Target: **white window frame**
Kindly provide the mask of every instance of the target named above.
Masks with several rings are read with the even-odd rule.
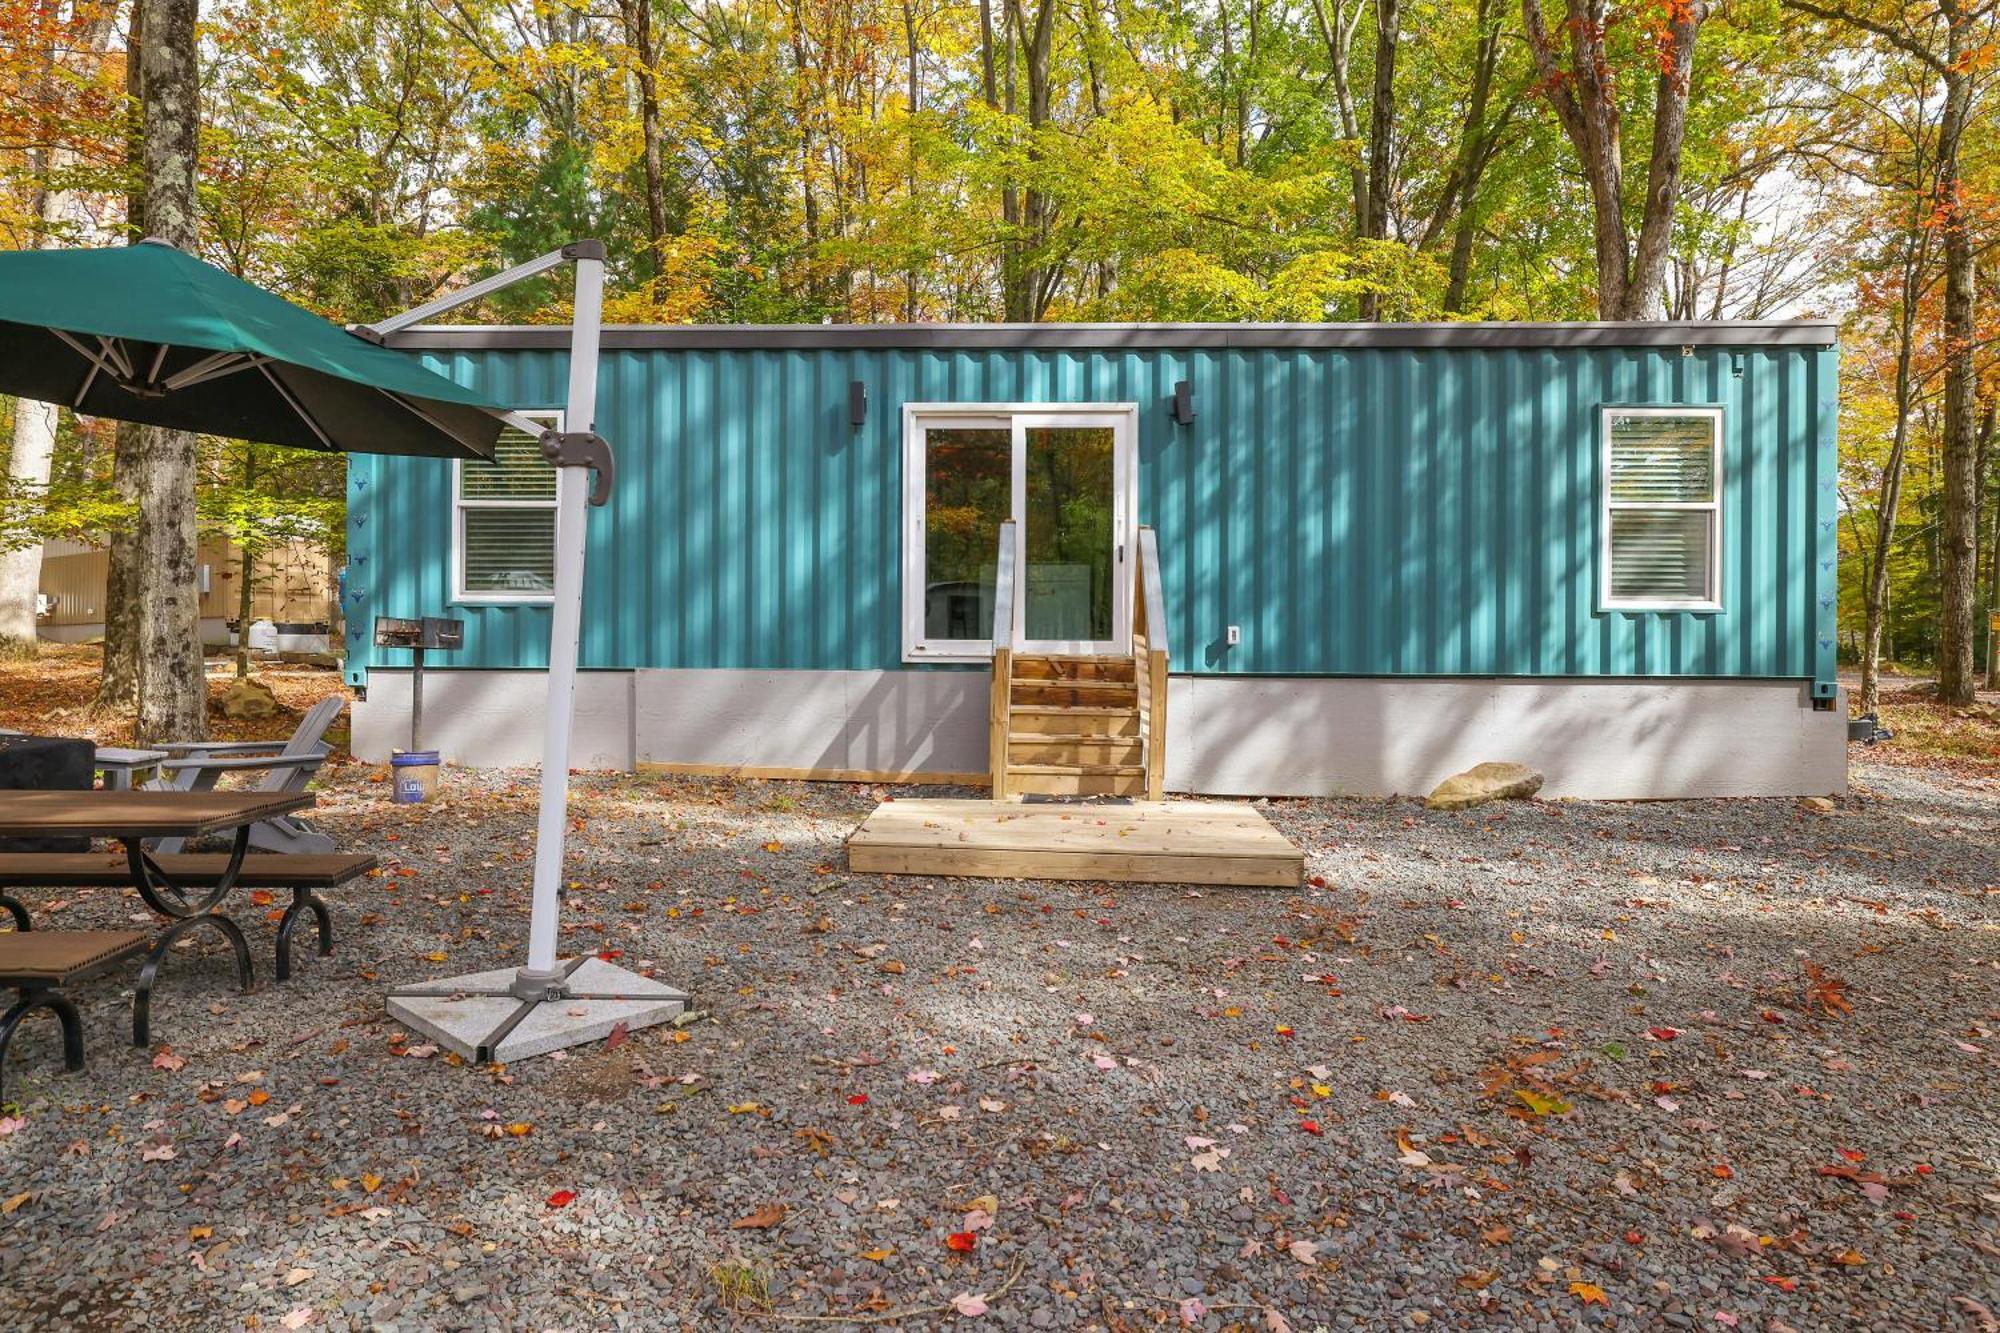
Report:
[[[903,410],[903,500],[902,657],[905,662],[984,662],[992,659],[992,639],[950,640],[928,638],[925,633],[925,431],[942,428],[1004,429],[1010,432],[1010,514],[1016,536],[1016,568],[1021,568],[1025,507],[1025,432],[1032,427],[1110,427],[1114,430],[1113,517],[1114,564],[1113,635],[1108,651],[1130,650],[1132,547],[1137,515],[1137,403],[942,403],[905,403]],[[1039,653],[1086,653],[1106,650],[1108,645],[1024,640],[1025,582],[1017,578],[1014,617],[1015,650]]]
[[[452,464],[451,495],[452,512],[451,569],[452,603],[467,605],[549,605],[554,601],[553,590],[546,592],[490,590],[468,590],[465,585],[465,512],[475,509],[557,510],[557,499],[553,492],[547,500],[465,499],[462,488],[463,459],[454,459]],[[517,415],[546,424],[558,431],[563,429],[564,412],[558,409],[520,409]]]
[[[1598,607],[1599,611],[1722,612],[1723,567],[1724,409],[1720,406],[1638,405],[1606,404],[1600,408],[1599,539],[1599,586]],[[1712,476],[1713,491],[1709,500],[1698,502],[1621,502],[1612,500],[1612,457],[1611,426],[1613,417],[1703,418],[1711,422]],[[1611,515],[1615,512],[1705,512],[1709,514],[1708,586],[1704,596],[1696,598],[1621,598],[1613,595],[1612,535]]]

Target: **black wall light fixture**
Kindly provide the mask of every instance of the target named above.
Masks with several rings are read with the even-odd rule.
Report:
[[[858,428],[865,424],[868,406],[868,397],[865,382],[858,380],[851,380],[848,389],[848,413],[851,426]]]
[[[1175,383],[1172,406],[1172,414],[1175,421],[1183,425],[1192,423],[1195,416],[1192,400],[1192,387],[1190,381],[1182,380]]]

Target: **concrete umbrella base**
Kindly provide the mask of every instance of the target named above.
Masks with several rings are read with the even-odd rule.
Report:
[[[557,964],[565,978],[553,988],[558,992],[524,999],[516,994],[517,969],[507,968],[410,985],[391,992],[386,1006],[391,1017],[474,1063],[504,1063],[603,1039],[621,1025],[628,1031],[670,1022],[688,1008],[689,994],[591,956]]]

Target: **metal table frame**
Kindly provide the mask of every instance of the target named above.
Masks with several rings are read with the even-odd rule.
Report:
[[[142,962],[134,1008],[133,1045],[149,1045],[150,998],[162,960],[181,937],[201,928],[213,928],[228,941],[234,954],[241,989],[247,992],[255,982],[248,943],[236,921],[217,910],[237,886],[255,822],[312,806],[316,799],[308,793],[188,792],[136,792],[100,790],[93,792],[0,792],[0,836],[68,835],[108,839],[123,846],[133,885],[149,908],[171,921]],[[144,846],[148,838],[203,836],[234,829],[229,860],[214,885],[197,895],[179,887]],[[108,807],[101,818],[38,822],[30,815],[9,820],[9,806],[20,803],[19,798],[53,796]],[[325,909],[313,893],[296,891],[279,925],[278,949],[281,960],[288,952],[290,935],[305,912],[322,917]],[[186,819],[117,817],[116,806],[142,803],[155,806],[190,806]],[[24,926],[27,917],[10,898],[2,905]]]

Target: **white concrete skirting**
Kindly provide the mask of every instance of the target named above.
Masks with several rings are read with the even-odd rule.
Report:
[[[971,670],[808,671],[804,670],[642,670],[636,672],[637,755],[640,762],[731,768],[793,769],[846,774],[983,773],[986,769],[990,672]]]
[[[1805,683],[1794,681],[1628,679],[1173,677],[1169,690],[1167,787],[1213,794],[1309,795],[1427,793],[1445,777],[1487,760],[1523,762],[1546,774],[1542,795],[1607,799],[1834,794],[1846,789],[1846,705],[1843,697],[1830,712],[1811,709]]]
[[[1167,783],[1169,790],[1219,795],[1373,795],[1427,792],[1446,776],[1485,760],[1522,761],[1548,775],[1543,795],[1615,799],[1831,794],[1846,786],[1845,700],[1830,712],[1810,709],[1802,682],[1580,678],[1295,678],[1175,676],[1169,689]],[[644,670],[579,674],[573,767],[624,769],[655,763],[699,771],[750,771],[773,775],[961,777],[985,772],[989,676],[983,671]],[[433,670],[426,673],[424,746],[441,750],[445,761],[474,767],[537,763],[545,676],[539,671]],[[375,669],[354,720],[354,753],[374,763],[408,744],[409,672]]]
[[[548,680],[546,671],[432,670],[425,671],[422,748],[439,751],[443,762],[474,767],[526,766],[540,764],[543,716]],[[634,766],[632,719],[633,673],[628,671],[579,672],[570,758],[573,768],[628,770]],[[354,705],[352,752],[367,762],[386,763],[392,750],[410,748],[410,671],[376,668],[369,671],[367,699]]]

